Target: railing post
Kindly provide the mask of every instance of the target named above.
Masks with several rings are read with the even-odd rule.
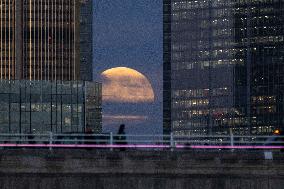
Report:
[[[170,146],[172,152],[174,149],[174,137],[172,132],[171,131],[170,140]]]
[[[234,145],[234,136],[231,128],[230,131],[230,144],[232,148]]]
[[[53,145],[52,144],[53,142],[53,133],[51,131],[49,134],[49,145]],[[52,148],[52,147],[50,146],[49,149],[51,152]]]
[[[113,144],[113,134],[114,133],[110,132],[110,145],[112,146]],[[110,150],[113,151],[113,149],[111,146]]]

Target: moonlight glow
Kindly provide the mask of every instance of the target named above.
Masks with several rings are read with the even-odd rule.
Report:
[[[144,75],[133,69],[128,68],[124,67],[116,67],[118,68],[113,68],[105,71],[101,74],[103,83],[103,101],[118,102],[140,103],[143,102],[154,102],[154,93],[151,85],[148,79]]]

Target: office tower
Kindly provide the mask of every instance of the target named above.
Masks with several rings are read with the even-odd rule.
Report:
[[[189,135],[226,134],[233,133],[239,135],[261,135],[270,134],[276,128],[284,129],[284,5],[284,1],[280,0],[164,0],[164,129],[164,133],[173,132],[177,135]]]
[[[51,81],[39,80],[35,81],[25,80],[0,80],[0,133],[46,133],[50,132],[57,133],[80,133],[85,132],[86,128],[91,129],[96,133],[100,133],[102,128],[101,103],[102,95],[101,91],[102,89],[101,84],[95,82],[81,81]]]
[[[77,80],[87,78],[80,73],[80,51],[84,51],[80,49],[80,37],[85,36],[81,34],[80,21],[80,12],[81,6],[87,1],[75,0],[1,0],[0,3],[0,57],[0,72],[1,79],[17,79],[40,80]],[[87,10],[81,12],[86,16],[93,17],[85,11],[91,10],[92,6]],[[92,60],[88,63],[84,62],[84,65],[91,69]],[[86,28],[84,25],[83,29],[87,31],[90,27]],[[89,34],[92,32],[84,31]]]
[[[93,57],[93,0],[81,0],[80,13],[80,75],[82,80],[88,81],[92,81],[93,79],[93,71],[92,67]]]
[[[163,3],[163,132],[164,134],[168,134],[172,131],[171,122],[171,92],[171,0],[164,0]]]

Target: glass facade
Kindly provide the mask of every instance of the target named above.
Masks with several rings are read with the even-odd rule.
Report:
[[[92,80],[92,45],[92,27],[90,27],[92,20],[92,1],[80,0],[0,0],[0,79],[17,79],[40,80]]]
[[[164,134],[168,134],[172,131],[171,127],[171,23],[171,0],[164,0],[163,3],[163,132]]]
[[[57,82],[41,81],[15,80],[0,80],[0,133],[40,133],[42,134],[50,132],[57,133],[63,133],[84,132],[86,128],[90,128],[100,134],[102,127],[101,104],[101,84],[92,82],[72,81]]]
[[[70,0],[60,0],[56,1],[52,0],[22,0],[23,35],[23,53],[22,78],[33,80],[74,80],[79,79],[78,70],[78,64],[76,61],[77,57],[76,50],[77,46],[76,42],[77,38],[76,33],[76,14],[77,9],[76,1]]]
[[[173,0],[164,2],[164,81],[165,85],[164,94],[164,133],[172,131],[177,135],[200,134],[226,134],[233,133],[239,135],[247,135],[251,134],[262,135],[269,134],[276,128],[284,128],[284,104],[283,100],[284,82],[284,1],[280,0]]]
[[[10,79],[14,77],[15,75],[15,53],[14,49],[15,45],[15,32],[12,28],[14,27],[15,21],[15,13],[14,0],[1,0],[0,3],[0,79]]]
[[[93,0],[81,0],[80,19],[80,71],[81,79],[87,81],[92,81],[93,79],[93,63],[93,12]]]

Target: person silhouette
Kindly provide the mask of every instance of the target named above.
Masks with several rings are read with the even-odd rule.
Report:
[[[121,124],[118,131],[116,139],[116,144],[121,145],[126,145],[127,143],[125,133],[125,125],[123,124]],[[123,148],[121,148],[119,149],[123,150]]]

